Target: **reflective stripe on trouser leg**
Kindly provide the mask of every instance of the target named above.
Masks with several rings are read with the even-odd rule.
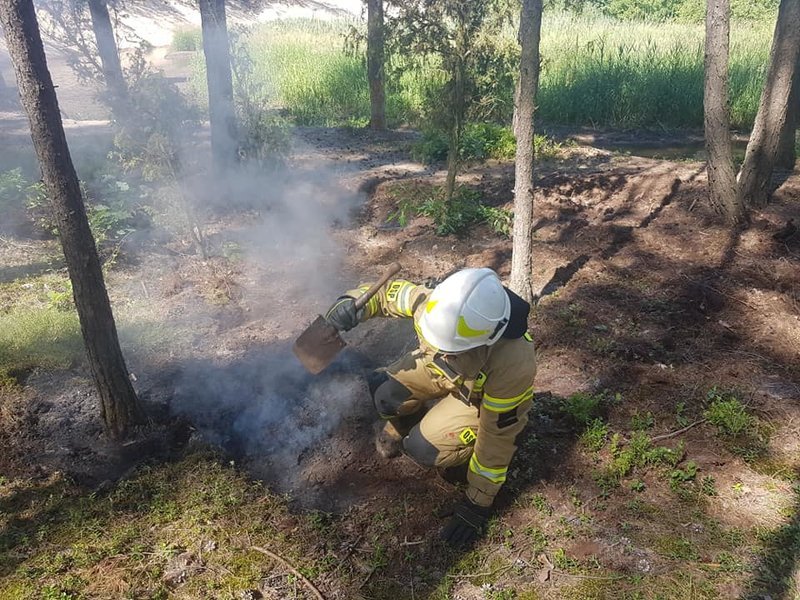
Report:
[[[473,442],[465,443],[461,436],[467,427],[477,432],[478,426],[478,411],[474,406],[469,406],[453,395],[446,396],[428,411],[418,426],[414,427],[404,441],[404,448],[410,457],[419,463],[426,466],[447,467],[462,464],[468,460],[473,450]]]

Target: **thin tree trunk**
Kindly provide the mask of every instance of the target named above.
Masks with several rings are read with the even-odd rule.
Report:
[[[786,123],[795,69],[800,51],[800,0],[781,0],[770,56],[770,62],[766,80],[760,103],[738,180],[739,201],[746,206],[763,206],[767,202],[771,178],[778,156],[781,135]]]
[[[738,200],[736,192],[736,181],[730,135],[730,120],[728,108],[728,77],[730,14],[730,0],[708,0],[706,18],[704,108],[705,141],[708,157],[707,169],[711,204],[725,215],[732,224],[744,221],[745,213],[744,205]]]
[[[95,244],[88,222],[77,176],[69,153],[54,87],[48,68],[32,0],[3,0],[0,4],[0,15],[8,50],[14,64],[21,101],[29,117],[32,138],[59,231],[59,235],[73,288],[73,293],[91,368],[101,401],[102,416],[109,434],[116,439],[125,436],[131,426],[140,420],[142,413],[124,362]]]
[[[455,45],[457,49],[452,65],[452,75],[450,95],[450,118],[448,136],[448,150],[447,173],[445,187],[445,201],[449,204],[452,200],[455,191],[457,175],[461,164],[460,147],[466,114],[466,86],[467,68],[465,55],[468,50],[469,41],[466,29],[465,16],[461,14],[462,21],[457,26]]]
[[[116,111],[116,118],[126,117],[125,103],[127,98],[127,90],[123,75],[119,54],[107,5],[106,0],[88,0],[88,4],[99,57],[101,61],[103,75],[110,95],[112,110]]]
[[[203,46],[206,63],[212,152],[215,167],[224,170],[238,161],[238,134],[233,99],[233,92],[229,40],[227,30],[224,0],[199,0],[201,19]]]
[[[796,142],[796,133],[800,120],[800,56],[795,67],[792,89],[787,110],[787,118],[780,135],[778,155],[775,167],[792,171],[794,167],[797,159]]]
[[[383,0],[368,0],[367,6],[368,14],[368,30],[367,51],[368,75],[370,94],[371,110],[370,127],[374,130],[386,130],[385,104],[384,35],[384,13]]]
[[[513,244],[510,288],[527,302],[533,302],[534,294],[532,281],[533,261],[533,224],[534,190],[533,174],[534,166],[534,120],[536,95],[538,90],[539,68],[539,52],[542,12],[542,0],[523,0],[520,16],[519,41],[521,47],[520,70],[516,93],[516,100],[514,120],[517,144],[516,150],[514,200]]]

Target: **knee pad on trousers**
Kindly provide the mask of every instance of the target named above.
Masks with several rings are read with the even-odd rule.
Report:
[[[377,388],[389,379],[389,375],[383,370],[376,370],[371,372],[367,375],[366,380],[368,385],[370,396],[374,397]]]
[[[402,384],[388,375],[387,379],[377,387],[373,393],[373,401],[376,409],[382,417],[391,417],[396,416],[399,408],[402,404],[412,396],[412,392]]]
[[[422,466],[430,467],[435,466],[439,455],[439,450],[423,436],[420,427],[416,426],[411,431],[403,440],[403,447],[407,455]]]

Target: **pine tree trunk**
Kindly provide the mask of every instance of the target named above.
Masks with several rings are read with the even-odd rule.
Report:
[[[760,103],[738,180],[739,201],[748,207],[765,205],[768,198],[771,178],[778,156],[781,136],[781,132],[785,129],[795,69],[800,51],[800,0],[781,0],[770,56],[770,61],[765,84]]]
[[[127,90],[122,71],[120,59],[106,0],[88,0],[88,4],[99,57],[101,61],[103,74],[110,97],[112,109],[116,112],[116,118],[122,118],[126,116],[125,104],[127,99]]]
[[[386,130],[385,106],[384,35],[384,13],[383,0],[368,0],[367,6],[368,14],[368,32],[367,51],[368,75],[370,94],[371,110],[370,127],[374,130]]]
[[[786,121],[780,135],[778,155],[776,163],[777,168],[788,170],[793,170],[797,159],[796,144],[796,133],[797,129],[800,124],[800,94],[800,58],[798,58],[798,62],[795,66],[795,74],[793,80],[792,90],[790,95]]]
[[[209,97],[209,108],[212,154],[215,167],[222,170],[238,162],[238,136],[234,105],[229,42],[226,23],[225,0],[199,0],[202,30],[203,47],[205,56]]]
[[[536,95],[538,90],[539,68],[539,49],[542,14],[542,0],[523,0],[520,16],[519,41],[521,47],[520,72],[515,96],[516,100],[514,119],[515,131],[517,143],[515,169],[513,242],[510,289],[529,302],[533,302],[534,294],[532,281],[533,261],[533,219],[534,197],[533,181],[534,159],[534,120]]]
[[[140,406],[130,381],[118,340],[114,319],[103,279],[102,270],[88,222],[78,181],[68,149],[52,79],[48,70],[43,46],[32,0],[3,0],[0,4],[0,16],[8,50],[14,65],[21,101],[29,117],[32,139],[59,231],[59,235],[73,288],[73,293],[91,369],[101,401],[102,416],[109,434],[115,438],[122,438],[142,417]]]
[[[739,202],[736,192],[736,181],[730,135],[730,120],[728,108],[728,77],[730,14],[730,0],[708,0],[706,18],[704,108],[705,141],[708,157],[707,169],[711,204],[719,211],[725,214],[731,223],[740,223],[746,218],[744,204]]]

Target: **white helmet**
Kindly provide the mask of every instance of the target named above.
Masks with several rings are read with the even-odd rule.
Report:
[[[436,286],[429,298],[418,324],[419,332],[426,342],[441,352],[450,353],[458,353],[484,345],[492,345],[500,338],[508,324],[511,310],[509,298],[496,273],[488,268],[468,268],[455,273]]]

